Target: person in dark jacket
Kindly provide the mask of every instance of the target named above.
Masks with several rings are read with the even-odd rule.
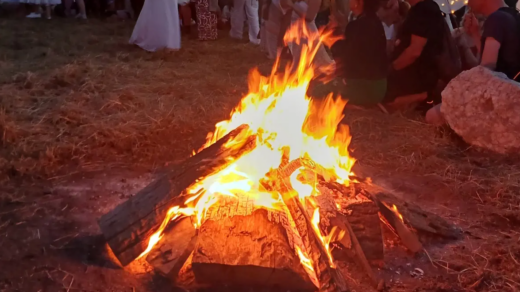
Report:
[[[344,39],[335,43],[331,48],[336,62],[336,73],[343,83],[344,87],[341,91],[342,97],[348,99],[350,105],[365,106],[374,106],[381,102],[385,96],[387,85],[386,79],[388,66],[387,49],[387,40],[382,22],[378,17],[376,13],[385,0],[350,0],[350,8],[356,19],[349,22],[345,29],[344,35]]]

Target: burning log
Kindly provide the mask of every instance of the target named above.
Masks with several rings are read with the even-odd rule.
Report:
[[[347,286],[345,280],[338,270],[331,268],[331,264],[328,256],[328,252],[319,238],[312,226],[311,219],[308,213],[303,206],[299,199],[298,195],[291,185],[289,179],[290,173],[298,168],[294,165],[301,162],[291,162],[286,165],[282,165],[275,175],[279,178],[275,180],[275,189],[280,193],[290,215],[294,221],[298,232],[302,240],[303,246],[309,256],[320,287],[319,288],[320,291],[347,291]],[[312,168],[313,163],[309,164]],[[303,164],[303,160],[299,159]]]
[[[192,223],[190,218],[183,218],[179,222],[164,230],[163,238],[147,256],[147,262],[154,267],[155,271],[167,277],[172,277],[177,275],[193,251],[197,240],[196,230]]]
[[[314,291],[316,288],[303,268],[299,259],[289,243],[287,234],[288,230],[283,226],[282,222],[275,222],[268,219],[270,211],[259,209],[246,216],[240,215],[230,216],[225,215],[221,218],[211,219],[203,223],[199,231],[198,240],[194,253],[192,265],[197,281],[202,283],[221,286],[225,284],[234,286],[265,287],[277,287],[291,290]]]
[[[421,243],[418,238],[416,234],[411,231],[404,223],[403,217],[398,213],[387,206],[380,200],[376,199],[376,203],[380,209],[380,213],[393,228],[400,238],[402,242],[412,253],[416,253],[420,252],[423,248]]]
[[[461,230],[438,215],[426,211],[414,204],[405,201],[392,194],[380,192],[374,196],[380,201],[385,203],[385,206],[389,206],[393,209],[395,208],[403,218],[403,221],[417,231],[449,239],[460,239],[462,234]]]
[[[148,246],[150,237],[161,225],[170,207],[184,203],[187,198],[182,193],[199,178],[207,176],[222,169],[230,164],[232,160],[239,157],[254,148],[256,136],[249,136],[245,139],[238,139],[237,137],[244,138],[250,129],[247,125],[242,125],[196,155],[183,162],[170,172],[153,182],[133,197],[103,216],[99,221],[99,225],[110,247],[123,266],[127,265],[142,254]],[[233,146],[225,145],[233,140]]]
[[[384,243],[382,235],[380,220],[378,213],[379,209],[373,202],[369,201],[349,205],[345,208],[348,212],[347,218],[351,225],[354,233],[357,238],[362,249],[368,260],[373,263],[378,264],[384,260]]]

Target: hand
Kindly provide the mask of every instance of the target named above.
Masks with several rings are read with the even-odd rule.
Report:
[[[476,36],[479,34],[480,26],[479,28],[479,23],[477,19],[473,13],[469,12],[464,16],[463,21],[463,26],[466,33],[471,36]]]

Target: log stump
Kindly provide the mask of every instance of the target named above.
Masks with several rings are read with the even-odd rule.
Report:
[[[269,221],[267,210],[260,209],[255,211],[251,215],[243,216],[224,217],[217,220],[209,220],[203,223],[199,231],[198,240],[194,253],[192,264],[197,282],[214,285],[239,285],[258,287],[258,286],[280,288],[305,291],[315,291],[316,288],[303,268],[297,255],[289,243],[286,230],[282,224]]]

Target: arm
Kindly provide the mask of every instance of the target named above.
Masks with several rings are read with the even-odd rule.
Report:
[[[485,43],[482,54],[480,65],[484,66],[492,70],[495,70],[498,58],[498,56],[501,45],[497,40],[491,37],[487,37],[489,38],[486,38]]]
[[[474,55],[471,49],[472,48],[466,47],[464,49],[464,59],[468,65],[472,68],[477,66],[479,65],[479,61],[477,56]]]
[[[426,45],[427,39],[416,35],[412,35],[410,46],[404,50],[402,54],[394,61],[392,65],[395,70],[400,70],[410,65],[421,55],[425,45]]]

